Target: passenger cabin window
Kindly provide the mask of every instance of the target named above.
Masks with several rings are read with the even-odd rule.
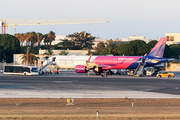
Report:
[[[23,71],[22,72],[22,67],[14,67],[14,72],[17,73],[22,73]]]
[[[5,72],[11,72],[18,73],[22,73],[22,67],[17,67],[19,66],[15,67],[17,66],[5,66]]]
[[[5,66],[5,72],[13,72],[13,67],[9,66]]]
[[[27,72],[30,73],[30,68],[23,68],[23,72]]]

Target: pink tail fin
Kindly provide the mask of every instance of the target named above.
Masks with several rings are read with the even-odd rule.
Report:
[[[167,39],[166,37],[162,37],[157,43],[151,51],[147,56],[161,57],[163,57],[164,52]]]

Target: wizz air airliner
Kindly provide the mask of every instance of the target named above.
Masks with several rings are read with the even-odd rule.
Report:
[[[90,70],[92,70],[96,73],[105,73],[105,71],[113,69],[135,69],[143,67],[148,67],[163,63],[163,62],[167,62],[169,60],[167,58],[163,58],[164,51],[166,43],[167,38],[166,37],[162,37],[150,52],[148,55],[144,56],[92,56],[92,54],[89,56],[65,56],[61,55],[55,56],[50,57],[47,61],[44,61],[42,70],[46,68],[50,65],[56,65],[60,68],[75,68],[76,73],[86,73]]]

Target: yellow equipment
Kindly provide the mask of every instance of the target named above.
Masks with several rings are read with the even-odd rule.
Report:
[[[0,19],[0,23],[2,24],[2,35],[3,33],[3,26],[5,30],[5,28],[8,28],[11,26],[14,26],[16,29],[16,26],[23,25],[51,25],[66,24],[83,24],[98,23],[107,23],[109,22],[105,19],[101,19],[92,18],[88,19],[61,19],[45,20],[33,20],[17,19]],[[5,31],[4,32],[5,34]]]
[[[70,101],[70,99],[67,99],[67,103],[71,102]]]
[[[162,72],[161,72],[156,75],[156,76],[160,78],[163,77],[168,77],[169,78],[174,77],[174,73]]]

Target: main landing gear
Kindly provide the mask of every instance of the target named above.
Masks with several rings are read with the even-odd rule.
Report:
[[[101,73],[102,78],[103,77],[107,77],[107,73],[106,72],[102,72],[104,73]]]
[[[96,75],[100,75],[101,73],[100,72],[96,72]]]
[[[109,75],[113,75],[113,72],[109,70],[107,73]]]
[[[96,75],[101,75],[103,77],[107,77],[107,75],[108,73],[104,71],[104,72],[99,73],[101,72],[96,72]]]

